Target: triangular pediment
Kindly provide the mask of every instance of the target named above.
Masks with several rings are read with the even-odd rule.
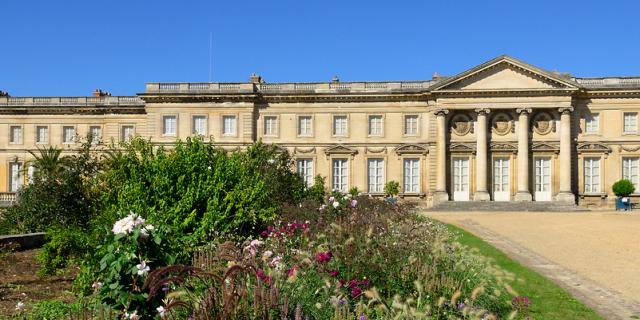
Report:
[[[586,142],[584,143],[580,143],[577,147],[578,154],[579,153],[587,152],[600,153],[604,153],[608,154],[612,151],[610,147],[602,143],[596,142]]]
[[[428,153],[428,150],[426,146],[415,144],[404,144],[395,148],[395,152],[399,155],[406,154],[423,154],[423,155]]]
[[[548,151],[559,152],[560,149],[558,145],[546,143],[541,142],[543,143],[533,143],[532,147],[531,148],[532,151]]]
[[[564,89],[567,90],[578,88],[578,84],[570,79],[554,73],[548,72],[513,58],[506,56],[501,56],[476,67],[437,83],[430,89],[433,91],[470,91],[526,91]]]
[[[450,152],[467,153],[475,153],[476,149],[475,144],[469,143],[452,143],[449,148]]]
[[[357,149],[352,148],[344,145],[337,145],[325,149],[325,154],[349,154],[353,155],[357,153]]]

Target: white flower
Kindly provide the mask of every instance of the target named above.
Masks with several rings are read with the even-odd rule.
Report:
[[[332,196],[328,199],[330,203],[331,202],[332,202],[336,199]]]
[[[158,311],[158,312],[161,318],[163,318],[165,316],[166,310],[163,306],[160,306],[155,309]]]
[[[266,259],[270,258],[272,256],[273,252],[269,250],[265,251],[263,254],[263,258]]]
[[[115,222],[114,226],[113,226],[112,230],[114,234],[128,234],[132,232],[135,228],[143,226],[145,223],[145,219],[142,218],[130,211],[129,215]]]
[[[332,202],[334,203],[332,204],[334,208],[338,208],[340,204],[339,202],[335,201],[336,202]]]
[[[269,264],[270,267],[274,267],[279,265],[281,260],[282,260],[282,256],[277,256],[272,259],[272,260]]]
[[[126,319],[133,320],[139,320],[141,316],[137,315],[137,311],[132,312],[134,313],[128,313],[128,312],[124,314],[124,318]]]
[[[267,161],[269,164],[273,164],[277,161],[273,159],[270,159]]]
[[[145,263],[147,262],[143,261],[141,263],[136,265],[137,270],[138,268],[137,274],[140,276],[145,276],[149,273],[150,269],[150,267]]]
[[[148,225],[144,227],[140,230],[140,232],[141,236],[146,238],[155,228],[153,225]]]
[[[96,290],[99,290],[102,286],[103,285],[102,282],[99,282],[97,281],[92,284],[92,288]]]
[[[213,167],[209,166],[207,168],[208,170],[212,170],[210,169]]]
[[[324,204],[318,209],[321,211],[325,210],[327,206],[328,205]]]
[[[18,302],[15,308],[16,310],[20,311],[24,310],[25,306],[26,305],[22,302]]]

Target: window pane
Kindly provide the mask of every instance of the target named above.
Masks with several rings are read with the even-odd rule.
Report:
[[[301,135],[311,135],[311,117],[309,116],[300,116],[298,119],[298,134]]]
[[[163,134],[166,135],[176,135],[177,120],[177,116],[164,116],[163,119]]]
[[[406,135],[416,135],[418,131],[418,116],[416,115],[408,115],[406,116],[405,117],[405,129],[404,131]]]
[[[334,116],[333,130],[333,134],[336,135],[346,135],[347,131],[347,117],[345,116]]]
[[[72,143],[75,135],[75,128],[70,126],[64,126],[63,129],[63,142],[66,143]]]
[[[382,133],[382,127],[383,119],[381,115],[377,115],[373,116],[369,116],[369,135],[381,135]]]
[[[384,159],[368,159],[368,184],[369,182],[368,191],[371,193],[379,193],[383,192],[384,184]]]
[[[236,132],[236,117],[234,116],[223,116],[223,134],[235,134]]]

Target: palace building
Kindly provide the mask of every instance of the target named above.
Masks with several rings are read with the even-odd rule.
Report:
[[[640,77],[579,78],[568,74],[546,71],[508,56],[501,56],[456,75],[421,81],[355,82],[292,83],[269,83],[254,75],[246,83],[147,83],[145,92],[132,96],[111,96],[99,90],[89,97],[14,97],[5,93],[0,96],[0,182],[1,200],[10,201],[20,187],[29,181],[30,152],[41,146],[57,146],[70,153],[78,147],[75,136],[91,132],[104,140],[124,141],[135,135],[144,137],[159,145],[169,145],[193,135],[200,135],[227,150],[236,150],[259,140],[277,145],[293,155],[298,171],[309,184],[317,174],[326,177],[327,188],[345,190],[354,187],[371,194],[383,194],[384,183],[393,180],[400,182],[402,197],[415,199],[429,206],[445,201],[548,201],[594,207],[612,206],[615,197],[611,190],[612,183],[622,178],[629,179],[639,187],[640,137],[638,114],[640,110]]]

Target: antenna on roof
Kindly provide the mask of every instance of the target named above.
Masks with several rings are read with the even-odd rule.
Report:
[[[209,43],[209,73],[208,82],[211,82],[212,80],[212,32],[210,32]]]

